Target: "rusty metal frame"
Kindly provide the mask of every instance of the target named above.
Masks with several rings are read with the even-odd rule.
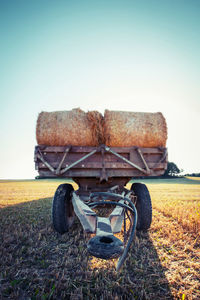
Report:
[[[99,218],[95,212],[89,207],[89,205],[92,201],[91,202],[89,197],[88,201],[86,205],[86,202],[81,200],[81,197],[74,191],[72,195],[72,202],[74,209],[75,212],[80,221],[85,232],[91,233],[95,233],[96,232],[98,227],[97,225],[100,219]],[[111,226],[112,232],[113,233],[119,233],[121,230],[122,225],[124,218],[123,212],[123,208],[119,207],[116,207],[106,219],[105,217],[103,221],[100,222],[105,222]],[[121,199],[119,203],[125,204],[125,200]],[[120,198],[124,197],[120,194]]]
[[[130,191],[125,189],[121,194],[116,194],[112,192],[96,192],[92,193],[88,196],[88,200],[87,205],[76,193],[76,191],[73,192],[72,197],[72,202],[74,209],[75,213],[79,219],[85,231],[86,232],[95,234],[95,237],[106,239],[106,238],[110,239],[114,238],[114,234],[120,232],[124,222],[124,234],[123,251],[120,255],[119,259],[117,263],[116,270],[119,271],[126,258],[135,234],[136,227],[137,221],[137,212],[134,204],[131,199],[132,196]],[[112,212],[108,217],[100,217],[90,208],[98,206],[104,204],[111,204],[116,206]],[[128,234],[128,238],[126,235],[126,222],[125,215],[127,214],[127,210],[131,210],[133,215],[134,212],[134,217],[132,216],[130,228]],[[94,237],[87,243],[89,244]],[[100,199],[98,199],[98,195],[100,195]],[[96,202],[92,202],[95,198]],[[97,256],[93,253],[92,255]],[[101,196],[103,197],[101,200]]]

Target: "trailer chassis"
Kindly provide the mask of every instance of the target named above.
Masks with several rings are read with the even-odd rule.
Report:
[[[144,184],[136,183],[131,186],[131,190],[127,190],[124,186],[133,176],[157,176],[163,173],[167,166],[167,149],[159,147],[157,148],[141,148],[137,147],[117,148],[112,148],[105,145],[101,145],[97,147],[78,147],[69,145],[64,147],[44,146],[35,147],[35,162],[41,178],[61,178],[70,177],[78,184],[79,188],[75,192],[71,184],[63,184],[58,187],[53,200],[52,215],[53,223],[55,230],[62,234],[66,232],[72,226],[75,213],[79,219],[85,232],[95,235],[89,241],[87,245],[88,252],[93,256],[104,259],[119,258],[116,269],[119,272],[126,258],[132,242],[134,238],[136,229],[148,229],[151,224],[152,212],[151,199],[148,190]],[[110,206],[115,207],[109,216],[103,217],[98,216],[95,208]],[[123,242],[114,235],[120,232],[123,227],[124,231]],[[127,231],[127,220],[129,220],[130,225]]]

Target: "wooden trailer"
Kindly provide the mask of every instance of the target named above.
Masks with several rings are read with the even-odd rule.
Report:
[[[130,191],[124,187],[131,179],[143,176],[148,177],[153,177],[162,175],[167,167],[167,148],[161,147],[153,148],[125,147],[109,147],[105,145],[101,145],[97,147],[77,146],[70,145],[66,146],[55,146],[39,145],[35,147],[35,165],[39,174],[38,178],[71,178],[78,184],[79,188],[75,192],[71,184],[63,184],[59,186],[55,193],[52,209],[52,219],[55,230],[61,234],[65,233],[72,226],[75,214],[78,217],[83,227],[86,232],[95,234],[88,243],[88,250],[90,254],[100,258],[107,259],[116,257],[120,257],[117,266],[117,270],[120,269],[126,257],[136,230],[146,230],[150,227],[152,218],[152,212],[151,199],[147,187],[141,183],[133,183]],[[115,207],[109,217],[99,217],[93,208],[107,205]],[[124,225],[124,241],[119,240],[114,234],[119,233]],[[128,232],[126,232],[126,222],[128,219],[130,223],[130,227]]]

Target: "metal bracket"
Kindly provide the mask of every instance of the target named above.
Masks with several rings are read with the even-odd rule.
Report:
[[[102,167],[100,181],[101,183],[103,180],[108,181],[108,177],[106,172],[104,159],[105,147],[101,147],[102,161]]]
[[[137,152],[139,153],[140,157],[142,160],[145,166],[147,172],[145,173],[149,175],[151,172],[151,171],[148,166],[147,162],[145,160],[142,152],[140,148],[137,148]]]
[[[71,147],[72,146],[68,146],[65,150],[64,154],[60,162],[58,167],[55,172],[56,175],[59,175],[60,173],[61,168],[64,161]]]
[[[45,161],[39,148],[38,149],[39,154],[38,152],[36,155],[43,163],[48,169],[49,167],[49,170],[53,173],[55,173],[55,171],[53,167],[47,162]]]
[[[60,174],[66,173],[65,172],[79,163],[92,155],[98,151],[98,148],[94,150],[89,153],[73,163],[60,171]]]
[[[150,171],[148,167],[148,170],[145,170],[141,168],[137,165],[132,162],[119,154],[107,146],[105,146],[105,150],[109,152],[110,152],[116,156],[130,165],[135,168],[139,170],[143,173],[145,174],[149,174],[149,170]],[[145,166],[146,168],[146,165]]]
[[[85,231],[86,232],[90,233],[94,233],[96,232],[96,228],[97,216],[95,212],[86,204],[82,201],[76,193],[77,192],[73,192],[72,197],[72,202],[74,209],[74,210],[82,225]]]

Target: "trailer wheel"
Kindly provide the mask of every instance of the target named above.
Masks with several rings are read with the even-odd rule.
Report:
[[[131,187],[131,189],[137,197],[136,207],[138,215],[137,228],[137,230],[146,230],[150,228],[152,220],[152,209],[151,198],[148,190],[145,184],[139,183],[133,183]]]
[[[73,190],[74,190],[72,185],[70,184],[63,184],[59,185],[56,191],[53,199],[52,212],[52,219],[53,225],[55,229],[58,233],[62,234],[68,231],[68,230],[71,226],[74,220],[74,212],[72,202],[72,198],[71,194]]]

